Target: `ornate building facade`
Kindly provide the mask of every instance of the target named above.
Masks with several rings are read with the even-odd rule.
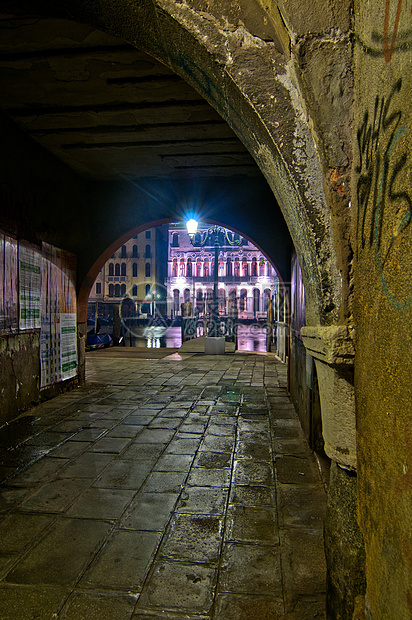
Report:
[[[237,310],[239,319],[252,319],[257,320],[266,318],[267,307],[270,299],[279,289],[279,279],[275,269],[258,248],[246,239],[230,231],[226,231],[230,240],[241,240],[241,246],[231,246],[222,235],[219,255],[218,280],[219,311],[221,315],[232,314]],[[181,224],[170,224],[168,238],[168,272],[167,283],[168,315],[172,317],[180,314],[182,302],[192,302],[196,314],[200,315],[210,308],[213,294],[214,246],[210,237],[203,247],[194,247],[191,243],[185,227]],[[207,233],[207,227],[201,227],[198,232],[202,238]]]

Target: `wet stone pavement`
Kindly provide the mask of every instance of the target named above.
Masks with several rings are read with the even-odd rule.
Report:
[[[238,353],[224,356],[172,355],[156,360],[110,358],[88,354],[88,384],[36,407],[0,431],[1,458],[0,533],[0,616],[1,620],[66,619],[128,620],[132,619],[307,620],[324,617],[325,567],[322,530],[326,498],[315,459],[308,447],[285,389],[286,368],[272,355]]]

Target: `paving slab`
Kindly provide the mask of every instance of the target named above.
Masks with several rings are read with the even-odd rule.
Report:
[[[309,449],[285,386],[286,368],[272,355],[234,353],[209,357],[198,351],[156,355],[149,359],[130,350],[126,352],[87,354],[88,383],[39,406],[17,419],[8,429],[1,429],[0,496],[0,618],[24,620],[31,618],[134,620],[140,618],[175,620],[301,620],[324,619],[325,567],[322,531],[326,500],[317,460]]]

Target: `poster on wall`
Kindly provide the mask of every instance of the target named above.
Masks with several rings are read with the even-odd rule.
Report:
[[[77,371],[77,347],[76,324],[76,313],[60,313],[60,346],[61,368],[61,376],[62,380],[65,380],[75,376]]]
[[[41,307],[41,254],[36,248],[20,243],[18,248],[19,268],[19,327],[21,330],[32,329],[39,329],[41,326],[41,319],[40,315]]]
[[[41,269],[42,278],[40,355],[41,363],[41,387],[45,387],[59,381],[65,380],[76,375],[77,365],[76,305],[75,282],[76,266],[75,257],[70,254],[43,242]]]
[[[3,269],[4,282],[3,297],[4,301],[3,312],[4,312],[2,328],[9,331],[17,330],[19,324],[18,319],[18,247],[17,240],[5,234],[4,241],[4,271]]]

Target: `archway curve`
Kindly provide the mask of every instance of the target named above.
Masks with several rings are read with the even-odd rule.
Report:
[[[253,156],[269,184],[282,211],[301,263],[307,296],[307,319],[309,323],[331,324],[339,321],[342,283],[332,228],[331,215],[326,204],[321,167],[305,111],[305,100],[298,88],[293,69],[287,58],[280,53],[274,44],[254,35],[243,26],[225,28],[216,18],[173,0],[154,0],[149,4],[125,3],[121,0],[91,0],[86,4],[77,0],[67,0],[57,8],[47,1],[39,0],[30,4],[30,14],[62,17],[95,26],[104,31],[119,37],[157,58],[195,87],[229,124]],[[5,2],[13,13],[27,14],[27,9],[12,7],[12,3]]]
[[[95,261],[88,271],[86,276],[81,283],[78,292],[78,303],[77,314],[79,323],[84,323],[87,319],[87,305],[90,292],[98,274],[107,260],[111,257],[113,253],[134,236],[148,229],[175,222],[176,218],[169,217],[142,224],[130,230],[114,241],[107,248]],[[240,230],[227,226],[221,221],[208,219],[207,221],[202,221],[203,224],[210,225],[219,225],[227,228],[231,231],[245,238],[258,248],[275,269],[280,281],[280,285],[285,289],[286,285],[283,277],[276,264],[264,248],[259,246],[252,238]]]

